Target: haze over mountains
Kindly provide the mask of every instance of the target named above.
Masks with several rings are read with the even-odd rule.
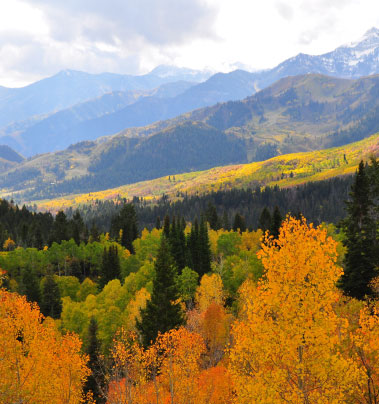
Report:
[[[345,144],[362,139],[379,131],[379,30],[373,27],[359,42],[339,47],[335,51],[319,56],[299,55],[284,62],[273,69],[254,73],[238,70],[228,73],[218,73],[209,77],[210,73],[164,66],[158,67],[146,76],[98,75],[67,71],[21,89],[0,89],[0,112],[0,122],[8,120],[8,124],[0,130],[0,141],[27,156],[62,149],[57,152],[33,157],[23,161],[2,161],[3,174],[0,179],[3,196],[15,193],[29,199],[50,197],[77,192],[94,191],[183,172],[207,169],[215,166],[264,160],[280,154],[313,150]],[[13,106],[12,113],[21,120],[9,124],[12,115],[6,116]],[[63,105],[69,106],[52,113],[52,108],[59,109]],[[17,107],[24,112],[17,115]],[[30,115],[38,110],[41,115]]]
[[[230,102],[200,109],[185,115],[147,127],[128,130],[124,133],[92,142],[82,142],[72,146],[64,151],[43,155],[26,161],[4,174],[0,179],[0,185],[7,193],[21,191],[25,198],[32,199],[51,197],[72,193],[99,190],[176,173],[204,169],[222,165],[264,160],[279,154],[314,150],[361,139],[378,131],[379,89],[379,75],[358,79],[339,79],[317,74],[311,74],[282,79],[268,88],[241,101]]]
[[[225,74],[218,73],[210,77],[210,71],[203,72],[166,66],[160,66],[147,75],[137,76],[109,74],[91,75],[86,73],[67,70],[56,75],[20,89],[0,88],[0,143],[7,144],[25,156],[63,149],[73,143],[84,140],[93,140],[101,136],[113,134],[130,127],[148,125],[154,122],[172,118],[183,113],[221,102],[239,100],[246,97],[284,77],[310,73],[319,73],[339,77],[352,78],[379,73],[379,29],[371,28],[362,39],[352,44],[342,46],[333,51],[323,55],[315,56],[300,54],[283,62],[273,69],[252,73],[240,70]]]

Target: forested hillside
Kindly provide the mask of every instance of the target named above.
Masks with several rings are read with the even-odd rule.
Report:
[[[265,160],[274,156],[292,152],[316,150],[328,146],[365,138],[378,131],[378,75],[356,80],[342,80],[319,75],[307,75],[283,79],[272,86],[243,101],[222,104],[198,110],[186,115],[145,128],[140,128],[96,142],[84,142],[71,146],[64,151],[35,157],[6,172],[0,179],[3,195],[27,189],[25,199],[40,199],[65,194],[105,189],[138,181],[226,164]]]
[[[306,189],[293,190],[288,194],[294,202],[303,193],[315,199],[339,189],[350,188],[344,219],[337,228],[331,223],[317,227],[296,213],[297,219],[284,216],[285,211],[267,209],[268,203],[286,201],[287,195],[276,188],[252,192],[240,191],[213,194],[203,201],[198,198],[171,205],[173,215],[157,220],[154,229],[138,232],[138,224],[144,208],[138,204],[125,204],[113,215],[108,233],[101,233],[94,224],[88,233],[79,213],[69,221],[62,211],[53,219],[50,214],[34,214],[1,201],[1,223],[14,216],[10,223],[41,225],[54,236],[42,247],[34,247],[34,239],[7,238],[0,254],[1,275],[0,304],[0,372],[0,396],[4,403],[26,400],[39,403],[51,396],[51,402],[61,403],[69,394],[71,404],[80,402],[117,404],[121,402],[149,404],[157,400],[179,403],[219,404],[261,402],[268,401],[282,403],[283,397],[291,403],[302,404],[306,395],[309,402],[374,403],[379,377],[375,364],[379,355],[378,338],[378,260],[377,221],[379,165],[375,158],[367,164],[360,163],[349,187],[346,180],[308,185]],[[229,218],[217,218],[221,200],[226,208],[236,208],[238,199],[243,207],[248,200],[267,204],[259,216],[258,228],[247,229],[243,215],[236,211],[231,225],[227,224]],[[202,216],[189,223],[179,214],[194,205],[201,210],[201,203],[207,203],[207,209]],[[288,375],[302,382],[291,384]],[[329,202],[332,206],[338,200],[333,197]]]

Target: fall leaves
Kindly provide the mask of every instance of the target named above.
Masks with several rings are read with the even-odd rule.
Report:
[[[205,274],[193,294],[196,300],[187,309],[185,325],[159,335],[153,345],[143,348],[135,331],[135,324],[140,312],[150,297],[148,290],[142,286],[129,301],[128,309],[123,315],[127,330],[121,329],[114,340],[111,350],[111,364],[107,371],[106,397],[108,404],[149,404],[153,403],[188,404],[269,403],[314,404],[377,403],[379,398],[379,306],[376,300],[365,303],[344,297],[336,285],[343,271],[337,264],[337,244],[323,228],[315,228],[302,220],[287,218],[284,222],[277,240],[268,237],[257,254],[264,268],[262,277],[257,281],[250,277],[239,286],[237,302],[226,308],[225,272]],[[50,318],[43,321],[37,307],[16,294],[0,291],[0,375],[0,403],[18,402],[21,398],[32,403],[79,403],[81,399],[81,386],[88,373],[85,356],[80,354],[81,343],[74,334],[60,335]],[[214,240],[214,245],[228,257],[232,248],[255,250],[255,241],[245,234],[236,247],[228,235]],[[101,298],[115,299],[110,284]],[[125,286],[114,284],[115,290]]]
[[[69,404],[80,403],[82,396],[82,385],[88,374],[88,369],[86,365],[86,357],[80,353],[81,343],[78,337],[72,333],[62,336],[55,326],[53,320],[49,319],[43,322],[43,318],[35,304],[28,303],[24,297],[0,289],[0,403],[29,403],[38,404],[42,403],[63,404]]]

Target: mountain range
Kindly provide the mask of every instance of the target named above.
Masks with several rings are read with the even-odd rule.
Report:
[[[356,79],[341,79],[315,74],[308,74],[299,76],[283,78],[269,87],[241,101],[226,102],[194,111],[175,118],[145,127],[127,130],[119,134],[73,145],[63,151],[42,155],[26,160],[9,170],[0,177],[0,184],[4,196],[20,192],[27,199],[37,199],[79,192],[99,190],[173,174],[206,169],[217,166],[263,160],[282,154],[315,150],[362,139],[379,131],[379,75]]]
[[[114,134],[128,128],[149,125],[200,108],[222,102],[239,100],[251,95],[284,77],[312,73],[318,73],[336,77],[353,78],[379,73],[379,29],[373,27],[359,40],[351,44],[341,46],[331,52],[317,56],[301,54],[287,60],[272,69],[252,73],[240,70],[212,75],[209,71],[203,72],[166,66],[161,66],[146,75],[140,76],[117,75],[107,73],[95,75],[68,70],[23,88],[17,89],[0,88],[0,142],[11,146],[18,152],[27,156],[63,149],[74,143],[85,140],[94,140],[101,136]]]

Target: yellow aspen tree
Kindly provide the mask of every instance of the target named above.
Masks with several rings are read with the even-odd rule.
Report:
[[[201,312],[206,311],[209,306],[213,303],[223,305],[225,299],[225,295],[223,289],[223,285],[221,277],[217,274],[213,274],[209,275],[205,274],[202,278],[196,292],[195,299],[196,304],[200,311]]]
[[[74,404],[82,402],[82,386],[90,371],[86,366],[87,357],[80,353],[81,342],[77,336],[73,334],[62,336],[56,328],[53,320],[44,320],[36,304],[27,302],[25,297],[2,290],[0,291],[0,403],[24,403],[43,404],[47,403],[56,404]]]
[[[235,323],[232,330],[233,345],[230,350],[230,371],[233,377],[236,390],[238,403],[303,404],[344,404],[354,388],[362,379],[362,373],[352,358],[343,357],[339,348],[341,339],[347,331],[347,321],[337,316],[334,306],[341,296],[335,285],[342,274],[342,269],[336,265],[336,242],[326,235],[326,231],[307,224],[304,219],[300,221],[288,217],[283,223],[278,240],[267,239],[259,253],[265,272],[257,287],[247,280],[241,288],[242,310],[240,320]]]

